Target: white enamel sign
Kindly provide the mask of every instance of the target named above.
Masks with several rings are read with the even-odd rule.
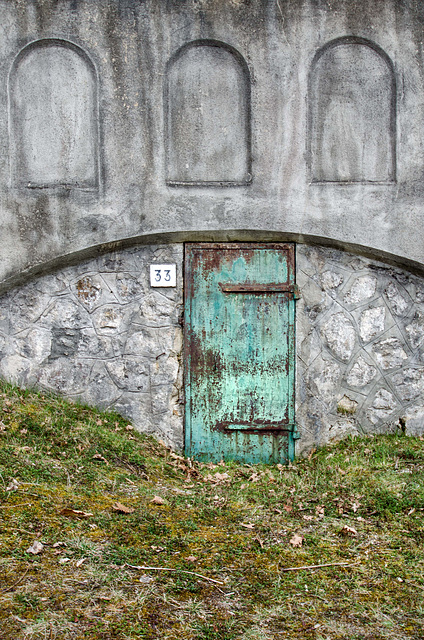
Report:
[[[150,283],[151,287],[176,287],[176,264],[151,264],[150,267]]]

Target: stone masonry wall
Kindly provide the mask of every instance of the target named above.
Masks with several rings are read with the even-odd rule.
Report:
[[[24,386],[37,386],[104,408],[114,409],[132,420],[136,428],[155,435],[179,450],[183,444],[182,325],[182,276],[183,244],[170,245],[142,247],[117,251],[37,279],[0,297],[0,376]],[[297,276],[301,297],[296,303],[297,377],[297,420],[301,437],[297,442],[297,454],[317,445],[352,434],[405,429],[407,434],[424,434],[424,280],[405,271],[337,250],[298,244],[296,248]],[[149,265],[153,263],[177,263],[177,288],[150,288]]]
[[[302,436],[298,443],[298,452],[349,434],[377,432],[399,429],[406,430],[407,434],[424,434],[424,280],[402,270],[336,250],[297,245],[297,280],[302,296],[297,305],[297,420]]]
[[[24,386],[37,386],[104,408],[115,410],[133,420],[136,427],[147,433],[153,433],[175,448],[182,448],[183,425],[181,348],[182,336],[180,317],[182,310],[182,244],[129,249],[102,256],[73,267],[68,267],[0,296],[0,376]],[[177,263],[177,288],[149,288],[149,266],[153,263]]]

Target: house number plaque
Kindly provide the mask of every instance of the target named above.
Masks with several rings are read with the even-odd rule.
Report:
[[[150,267],[150,287],[176,287],[176,264],[151,264]]]

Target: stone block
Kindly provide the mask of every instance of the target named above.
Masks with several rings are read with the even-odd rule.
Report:
[[[408,324],[405,328],[406,334],[409,341],[413,349],[417,349],[417,348],[422,346],[424,342],[424,313],[420,311],[417,311],[414,316],[412,322]]]
[[[424,368],[410,368],[408,367],[397,373],[392,376],[393,384],[400,399],[405,402],[409,402],[420,397],[424,406]]]
[[[344,280],[344,276],[340,273],[336,271],[332,270],[325,270],[321,275],[321,285],[323,289],[327,291],[333,296],[334,294],[334,290],[336,290],[343,284]]]
[[[147,357],[153,359],[159,358],[164,355],[168,355],[172,351],[174,343],[176,328],[171,326],[169,327],[153,327],[148,326],[144,327],[138,327],[138,331],[133,330],[130,334],[124,348],[125,355],[133,355]]]
[[[408,356],[400,340],[394,337],[390,337],[376,342],[371,347],[377,361],[383,370],[388,370],[402,366],[408,358]]]
[[[385,329],[386,310],[384,306],[377,306],[363,311],[360,316],[359,329],[361,340],[365,343],[369,342],[378,335],[382,333]]]
[[[113,336],[118,335],[126,330],[128,326],[128,315],[127,310],[117,305],[106,305],[93,312],[93,325],[96,331],[101,335],[108,335]]]
[[[48,358],[51,348],[52,338],[50,332],[47,330],[34,327],[20,333],[14,338],[13,343],[16,353],[30,360],[34,364],[39,364]]]
[[[53,298],[52,302],[43,314],[41,318],[41,326],[52,328],[59,328],[80,329],[86,327],[91,327],[92,323],[86,310],[68,297],[62,296]]]
[[[321,357],[317,357],[307,375],[308,383],[310,389],[321,401],[330,405],[334,403],[338,388],[339,388],[341,377],[341,368],[339,364],[333,361],[324,361]]]
[[[82,394],[86,390],[89,384],[91,370],[93,365],[90,361],[62,357],[44,364],[37,373],[36,379],[38,384],[55,392],[60,393],[66,396]]]
[[[372,275],[364,275],[355,279],[347,294],[344,297],[345,304],[354,306],[360,304],[362,304],[372,298],[376,294],[377,278]]]
[[[93,367],[90,373],[90,378],[85,390],[78,395],[81,401],[93,406],[96,406],[102,409],[108,409],[113,406],[116,401],[121,397],[122,391],[114,384],[106,370],[105,365],[101,362],[96,362]]]
[[[52,360],[56,358],[66,357],[75,355],[78,351],[78,347],[81,337],[81,330],[79,329],[53,327],[51,334],[51,345],[49,358]]]
[[[115,385],[121,389],[134,392],[148,393],[150,386],[149,364],[144,358],[124,357],[106,363],[106,368]]]
[[[375,393],[374,399],[366,414],[369,421],[374,425],[386,421],[395,411],[398,407],[398,404],[393,394],[386,389],[382,388]]]
[[[156,291],[151,291],[144,296],[136,312],[134,312],[131,319],[132,323],[139,325],[155,327],[160,326],[164,326],[177,323],[178,319],[178,314],[175,303],[160,292]]]
[[[365,359],[360,355],[350,370],[346,378],[348,385],[362,388],[369,384],[375,377],[377,373],[377,371],[375,367],[367,363]]]
[[[172,385],[177,379],[179,368],[179,363],[178,358],[164,355],[155,360],[150,363],[150,374],[151,384],[156,386],[165,384]]]
[[[403,316],[407,311],[409,306],[409,302],[403,297],[399,291],[398,287],[391,281],[386,288],[385,293],[389,301],[390,307],[393,313],[398,316]]]
[[[352,322],[348,316],[342,311],[331,316],[323,326],[322,332],[327,343],[333,354],[342,361],[349,361],[353,352],[356,340],[356,333]]]

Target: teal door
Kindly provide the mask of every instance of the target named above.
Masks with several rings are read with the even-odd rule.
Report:
[[[231,459],[253,463],[257,462],[276,463],[293,459],[295,431],[294,416],[294,389],[295,377],[294,354],[294,329],[296,289],[294,283],[294,245],[285,243],[259,244],[242,243],[209,244],[186,244],[185,277],[185,437],[186,455],[202,460],[218,461]]]

